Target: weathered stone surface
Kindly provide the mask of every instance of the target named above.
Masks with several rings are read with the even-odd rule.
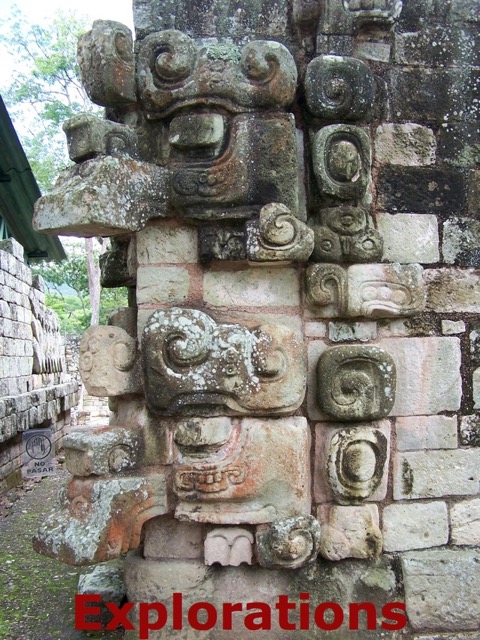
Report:
[[[453,449],[457,448],[457,418],[455,417],[437,415],[431,416],[399,417],[396,421],[397,449],[401,451],[429,449]]]
[[[478,636],[477,632],[462,632],[458,633],[443,633],[432,635],[415,635],[413,640],[477,640]]]
[[[221,527],[209,531],[205,539],[205,565],[211,565],[218,563],[223,566],[238,566],[243,563],[249,565],[253,564],[253,544],[254,538],[251,532],[246,529],[238,527]]]
[[[118,235],[141,229],[151,217],[164,217],[166,213],[166,203],[168,191],[168,174],[164,168],[123,157],[102,156],[69,168],[62,173],[52,191],[36,202],[33,223],[37,231],[83,237],[99,235],[105,236]]]
[[[246,246],[248,260],[255,262],[294,261],[306,261],[313,251],[314,241],[314,232],[302,222],[295,218],[287,207],[278,203],[271,203],[261,208],[258,221],[247,222],[247,237]]]
[[[130,287],[135,285],[136,281],[136,271],[130,260],[131,250],[130,245],[131,239],[128,237],[115,237],[110,240],[111,248],[99,256],[100,276],[100,284],[104,288]]]
[[[377,346],[388,352],[396,364],[397,380],[395,403],[391,412],[392,416],[408,416],[413,415],[422,416],[436,414],[445,411],[455,411],[459,409],[462,396],[462,388],[460,372],[461,359],[459,338],[450,337],[431,337],[421,338],[410,337],[402,338],[381,339]]]
[[[162,516],[152,519],[145,523],[144,527],[145,531],[145,535],[143,551],[143,556],[148,559],[203,559],[204,544],[203,535],[203,526],[197,523],[185,522],[181,522],[170,516]]]
[[[142,266],[158,264],[173,264],[196,263],[197,259],[197,234],[195,228],[183,227],[157,226],[150,226],[137,233],[137,255],[138,265]]]
[[[136,468],[143,453],[143,443],[139,429],[116,426],[108,427],[108,426],[84,431],[71,432],[63,439],[63,447],[65,451],[65,466],[72,475],[77,476],[101,475],[111,473],[117,473]]]
[[[445,335],[457,335],[465,332],[466,328],[465,323],[461,320],[457,321],[449,320],[441,320],[442,334]]]
[[[308,267],[305,274],[305,280],[306,300],[307,304],[315,308],[322,317],[343,317],[347,315],[348,295],[348,290],[347,269],[335,264],[315,264]]]
[[[460,444],[468,446],[480,446],[480,415],[475,414],[461,417],[460,430]]]
[[[472,378],[472,390],[474,406],[474,409],[480,409],[480,368],[478,368],[473,371]]]
[[[471,364],[475,367],[480,366],[480,322],[475,322],[470,325],[470,333],[469,337],[470,341],[470,358]]]
[[[136,292],[138,304],[153,304],[157,303],[172,304],[185,302],[188,298],[190,290],[190,275],[188,270],[182,266],[143,266],[138,269],[137,276],[137,285]]]
[[[82,337],[80,345],[80,359],[79,366],[82,379],[89,393],[96,396],[118,396],[131,393],[140,393],[142,386],[138,357],[135,340],[125,331],[119,327],[107,326],[89,327]]]
[[[134,129],[128,126],[101,119],[87,113],[81,113],[65,121],[62,126],[67,138],[68,152],[71,160],[78,163],[101,155],[124,156],[137,157],[137,135]]]
[[[475,629],[479,628],[480,603],[477,596],[480,585],[480,564],[478,560],[478,550],[449,550],[420,551],[405,553],[401,558],[405,582],[406,603],[410,622],[414,630],[451,631]]]
[[[394,467],[394,500],[440,497],[449,496],[474,495],[478,493],[478,484],[480,480],[480,449],[459,450],[424,451],[401,453],[396,455]]]
[[[474,220],[467,218],[453,218],[446,221],[443,226],[443,239],[442,250],[444,262],[448,264],[454,264],[462,266],[480,267],[480,221]]]
[[[320,548],[320,555],[328,560],[338,561],[347,558],[376,558],[382,550],[382,534],[379,528],[379,520],[378,507],[374,505],[350,506],[343,506],[321,505],[317,511],[319,520],[322,526],[322,532]]]
[[[247,239],[247,233],[244,225],[237,225],[231,224],[227,226],[223,225],[202,225],[199,234],[199,259],[201,263],[206,263],[217,260],[228,261],[243,261],[247,259],[247,251],[246,247]]]
[[[372,427],[363,424],[350,428],[339,428],[327,423],[317,424],[315,430],[314,498],[316,503],[330,502],[334,500],[338,503],[345,505],[361,504],[365,500],[371,501],[382,500],[386,496],[390,447],[390,425],[388,421],[383,421]]]
[[[396,383],[395,363],[387,352],[377,346],[354,345],[333,347],[325,351],[319,359],[317,371],[317,401],[322,411],[335,420],[345,421],[373,420],[384,417],[389,414],[394,404]]]
[[[321,529],[319,523],[314,517],[309,515],[275,521],[271,526],[265,525],[258,527],[256,535],[256,547],[259,564],[267,568],[280,568],[297,569],[315,563],[319,552],[321,537]]]
[[[312,151],[313,169],[321,192],[344,200],[346,199],[359,200],[365,195],[370,179],[371,156],[370,139],[366,131],[362,128],[349,125],[328,125],[313,135]]]
[[[461,169],[475,168],[480,161],[480,145],[478,141],[480,130],[480,122],[475,117],[473,122],[464,123],[466,122],[457,123],[447,122],[441,127],[438,133],[437,148],[437,153],[444,161],[447,165]],[[475,210],[475,204],[470,208]],[[475,48],[478,50],[478,43]]]
[[[374,340],[377,336],[377,327],[375,322],[356,322],[354,323],[330,322],[328,326],[328,334],[329,338],[332,342],[355,341],[366,342],[370,340]]]
[[[427,310],[439,313],[480,313],[480,276],[478,270],[470,269],[445,268],[443,269],[429,269],[424,271],[424,277],[427,288]]]
[[[449,527],[447,506],[445,502],[439,501],[430,503],[412,504],[397,504],[387,505],[383,512],[383,524],[384,550],[389,552],[428,548],[447,544],[449,539]]]
[[[459,545],[480,545],[480,499],[477,498],[469,500],[463,501],[453,504],[450,509],[450,517],[452,536],[452,544]]]
[[[188,451],[180,454],[174,466],[174,490],[178,498],[175,514],[178,519],[219,524],[256,524],[274,521],[278,518],[309,514],[310,510],[309,432],[306,419],[299,417],[278,420],[264,419],[243,419],[240,423],[235,422],[228,440],[223,446],[212,449],[207,447],[194,455]]]
[[[100,564],[88,569],[84,569],[79,576],[78,586],[77,590],[78,594],[100,594],[102,601],[99,603],[100,611],[98,618],[104,628],[112,619],[112,614],[105,605],[106,602],[115,604],[120,607],[126,596],[123,578],[123,559],[120,560],[115,560]]]
[[[387,213],[378,212],[377,217],[378,230],[383,239],[383,256],[386,261],[404,263],[419,263],[423,264],[436,263],[440,260],[439,244],[438,221],[436,216],[427,214],[401,214],[391,215]]]
[[[427,127],[413,123],[405,124],[382,124],[377,128],[375,136],[375,158],[378,163],[408,166],[418,166],[431,165],[435,163],[436,141],[433,131]]]
[[[60,508],[46,519],[33,540],[33,547],[37,552],[73,565],[95,564],[116,558],[130,549],[136,549],[140,545],[142,525],[151,518],[168,512],[165,472],[147,475],[124,475],[112,478],[72,478],[67,486],[60,495]]]
[[[313,115],[325,119],[359,120],[369,116],[375,99],[375,82],[373,74],[368,65],[355,58],[339,56],[319,56],[310,62],[307,68],[305,80],[305,90],[307,105]]]
[[[124,25],[115,21],[98,20],[93,23],[92,30],[85,34],[79,39],[78,52],[79,63],[83,84],[91,100],[97,104],[104,106],[125,105],[136,102],[135,73],[135,64],[133,52],[133,44],[131,31]]]
[[[400,0],[375,0],[372,2],[368,0],[344,0],[344,6],[345,10],[353,14],[354,20],[359,24],[383,23],[390,24],[400,16],[404,3]]]
[[[216,324],[208,315],[196,310],[174,308],[168,311],[156,311],[149,319],[144,330],[143,343],[147,403],[152,411],[170,414],[179,412],[188,413],[205,411],[211,416],[213,406],[216,412],[272,414],[291,413],[302,403],[305,391],[305,355],[300,336],[281,325],[263,325],[252,331],[238,324]]]

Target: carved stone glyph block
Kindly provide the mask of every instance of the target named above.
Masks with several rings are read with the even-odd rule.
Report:
[[[153,412],[164,414],[189,413],[223,414],[279,414],[292,412],[303,402],[306,380],[304,347],[299,336],[286,327],[279,325],[264,325],[251,331],[238,324],[217,324],[210,316],[197,310],[173,308],[167,311],[158,311],[152,314],[145,326],[142,345],[144,358],[145,390],[148,405]]]
[[[382,534],[379,525],[379,519],[378,506],[371,504],[358,506],[341,506],[323,505],[318,508],[318,515],[322,528],[322,535],[320,545],[320,555],[328,560],[337,561],[347,558],[376,558],[381,553],[383,540]]]
[[[255,524],[269,522],[279,518],[308,514],[310,510],[309,473],[309,433],[306,418],[294,417],[280,420],[262,419],[244,419],[239,422],[234,421],[227,441],[224,433],[217,422],[211,430],[215,435],[202,437],[202,441],[209,440],[208,445],[185,449],[185,432],[188,427],[184,424],[181,436],[175,435],[179,449],[179,454],[174,465],[174,490],[178,500],[175,515],[177,519],[218,524]],[[208,428],[208,420],[204,419],[201,424],[203,434]],[[179,438],[183,443],[178,445]]]
[[[375,99],[375,80],[372,72],[368,66],[359,59],[341,56],[325,55],[314,59],[308,64],[305,80],[305,90],[307,105],[312,114],[320,118],[327,119],[358,120],[369,116]]]
[[[390,413],[395,401],[396,379],[396,367],[393,358],[384,350],[376,346],[364,345],[343,345],[327,349],[320,357],[317,368],[317,398],[320,409],[332,419],[342,421],[352,421],[373,420],[385,417]]]
[[[254,538],[251,532],[246,529],[238,527],[223,527],[221,528],[216,528],[208,532],[205,541],[205,565],[211,565],[218,563],[223,566],[238,566],[243,563],[249,565],[253,564],[253,546]]]
[[[137,135],[135,130],[129,126],[108,121],[86,113],[81,113],[64,122],[63,129],[66,135],[69,156],[72,161],[78,163],[100,155],[124,156],[137,157]]]
[[[321,537],[321,531],[319,523],[312,515],[293,518],[288,518],[275,521],[271,526],[262,525],[257,529],[256,540],[258,561],[260,565],[269,568],[282,568],[295,569],[313,564],[316,560],[319,552]]]
[[[253,262],[284,261],[306,261],[312,252],[314,244],[314,236],[313,231],[295,217],[286,206],[278,203],[271,203],[263,207],[260,212],[258,221],[247,222],[247,258]]]
[[[343,505],[351,505],[360,504],[365,501],[379,501],[384,499],[387,490],[388,470],[390,451],[390,425],[388,421],[383,421],[372,426],[362,424],[355,427],[337,428],[330,424],[316,424],[316,442],[314,482],[314,498],[317,503],[321,503],[334,501]]]
[[[89,393],[96,396],[120,396],[124,394],[131,394],[140,393],[142,386],[140,367],[136,345],[136,341],[123,328],[110,326],[90,327],[83,335],[80,346],[80,361],[79,366],[82,379]]]
[[[348,125],[328,125],[313,135],[312,154],[313,168],[321,193],[345,200],[359,200],[365,196],[370,179],[371,159],[371,148],[369,135],[366,130],[359,127]]]
[[[343,0],[343,4],[346,11],[351,13],[356,21],[360,24],[367,22],[391,23],[400,16],[403,6],[402,0]]]

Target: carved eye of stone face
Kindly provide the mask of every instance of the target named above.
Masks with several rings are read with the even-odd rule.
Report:
[[[343,455],[343,463],[345,475],[355,482],[368,482],[374,475],[377,463],[375,452],[370,443],[363,441],[359,441],[349,445]]]
[[[351,142],[347,140],[341,140],[333,143],[330,148],[328,158],[328,167],[332,178],[340,182],[352,182],[358,179],[361,168],[361,158],[355,145]]]
[[[113,347],[112,351],[114,367],[120,371],[126,371],[130,369],[133,365],[134,355],[134,351],[131,345],[124,342],[117,342]]]

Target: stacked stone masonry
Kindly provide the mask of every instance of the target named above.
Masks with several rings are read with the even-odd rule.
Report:
[[[101,428],[71,434],[65,444],[67,466],[72,475],[57,510],[34,539],[37,551],[73,564],[95,564],[127,554],[124,573],[126,593],[131,602],[163,602],[170,612],[172,592],[182,592],[186,607],[207,600],[220,610],[223,602],[274,602],[279,593],[299,602],[308,592],[312,602],[337,602],[347,611],[351,602],[372,602],[377,613],[367,637],[464,640],[478,637],[480,576],[480,320],[478,144],[480,58],[478,54],[479,0],[321,0],[265,0],[238,4],[227,0],[134,0],[135,42],[126,26],[101,20],[79,42],[79,62],[90,99],[106,108],[106,120],[83,116],[64,124],[73,165],[36,208],[35,227],[48,233],[113,236],[111,252],[104,261],[104,283],[130,287],[130,307],[114,315],[109,326],[89,330],[82,339],[80,368],[89,394],[110,397],[111,419]],[[254,631],[257,638],[365,638],[366,630],[347,630],[348,616],[343,627],[285,630],[278,621]],[[405,602],[404,627],[388,628],[387,604]],[[225,632],[218,627],[190,632],[189,638],[223,640]],[[231,628],[239,640],[251,638],[240,614]],[[151,632],[154,639],[185,637],[168,626]]]
[[[13,239],[0,242],[0,280],[1,284],[0,317],[0,492],[18,483],[23,463],[24,448],[20,433],[33,428],[51,428],[53,433],[53,441],[58,448],[69,427],[71,410],[77,403],[77,383],[67,374],[63,341],[56,314],[45,306],[45,286],[40,277],[33,274],[24,261],[23,247]]]

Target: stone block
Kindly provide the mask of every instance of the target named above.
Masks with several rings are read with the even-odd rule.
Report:
[[[123,560],[114,560],[107,563],[99,564],[88,570],[83,570],[79,577],[77,593],[82,594],[100,594],[101,598],[99,619],[103,626],[107,624],[112,620],[112,613],[107,608],[104,603],[114,602],[119,608],[126,596],[123,578]]]
[[[234,262],[245,261],[247,258],[247,232],[244,224],[236,224],[232,222],[227,225],[226,224],[208,225],[202,225],[199,232],[199,260],[203,264],[218,260]]]
[[[205,540],[205,565],[212,565],[217,563],[223,566],[238,566],[243,563],[249,565],[253,564],[253,546],[254,538],[251,532],[245,528],[235,527],[219,527],[213,529],[207,533]]]
[[[317,515],[322,527],[322,534],[320,548],[320,555],[328,560],[336,561],[348,558],[355,558],[370,559],[375,558],[380,554],[382,547],[382,534],[379,527],[379,517],[377,505],[370,504],[359,506],[343,506],[323,505],[317,508]]]
[[[396,504],[388,505],[383,509],[383,526],[384,548],[386,552],[406,551],[416,549],[428,548],[447,544],[449,539],[449,527],[447,506],[445,502],[438,501],[429,503]]]
[[[429,449],[453,449],[457,448],[457,418],[447,416],[436,415],[432,416],[399,417],[396,421],[397,449],[401,451]]]
[[[386,124],[378,126],[375,135],[375,158],[378,163],[407,166],[423,166],[435,164],[436,140],[433,131],[429,128],[415,123],[399,124]]]
[[[459,338],[450,337],[434,337],[418,338],[411,337],[384,339],[378,341],[377,346],[390,354],[396,364],[397,382],[395,401],[390,416],[422,416],[435,414],[445,411],[455,411],[459,409],[462,396],[462,385],[460,373],[461,358]]]
[[[314,496],[316,504],[334,501],[343,505],[355,505],[364,502],[380,501],[385,498],[387,489],[389,456],[390,452],[390,423],[386,420],[372,425],[360,424],[353,427],[339,427],[330,423],[318,423],[315,428]]]
[[[478,218],[480,217],[480,170],[471,170],[469,174],[467,186],[467,195],[468,205],[467,212],[471,217]]]
[[[475,322],[471,324],[471,328],[469,337],[470,341],[470,358],[471,364],[475,367],[480,366],[480,322]]]
[[[473,371],[472,378],[472,390],[474,406],[473,409],[480,409],[480,367]]]
[[[148,559],[203,559],[204,547],[203,530],[203,526],[197,523],[185,522],[181,522],[169,516],[161,516],[148,521],[145,525],[145,535],[143,552],[143,556]]]
[[[394,500],[432,498],[450,496],[465,496],[477,494],[480,478],[480,450],[474,449],[459,449],[455,450],[432,450],[413,452],[397,453],[394,462]]]
[[[441,320],[442,335],[457,335],[465,332],[466,330],[465,322],[461,320],[457,321],[449,320]]]
[[[329,338],[332,342],[355,341],[366,342],[373,340],[377,337],[377,326],[375,322],[358,322],[352,323],[330,322],[328,326],[328,334]]]
[[[451,537],[452,544],[457,545],[463,545],[480,546],[480,498],[474,498],[474,499],[458,502],[452,505],[450,509]]]
[[[321,530],[318,521],[311,515],[276,520],[272,525],[261,525],[257,528],[256,537],[256,548],[258,561],[261,566],[268,568],[296,569],[314,564],[319,552],[321,536]]]
[[[0,241],[0,252],[5,252],[10,254],[20,262],[24,264],[24,248],[18,241],[13,238],[9,238]],[[5,257],[0,264],[2,265],[3,270]],[[9,262],[13,266],[14,262]]]
[[[480,447],[480,415],[478,414],[462,416],[460,424],[460,444],[467,446],[475,446]]]
[[[453,218],[446,221],[443,226],[443,242],[442,247],[443,259],[445,263],[469,267],[480,267],[480,221],[467,218]]]
[[[477,269],[444,268],[442,269],[428,269],[424,271],[424,278],[427,289],[427,299],[426,310],[438,313],[480,313],[480,276]]]
[[[68,151],[70,159],[74,162],[81,162],[101,155],[124,156],[137,157],[137,136],[135,130],[129,126],[107,120],[85,113],[81,113],[70,118],[63,123],[63,129],[67,138]]]
[[[175,515],[178,519],[222,525],[229,524],[257,524],[274,521],[279,518],[310,514],[309,430],[306,419],[298,417],[277,420],[265,419],[244,419],[239,423],[234,423],[229,439],[224,445],[213,449],[206,447],[201,455],[191,456],[187,451],[181,454],[174,465],[174,490],[177,496],[177,504]]]
[[[318,338],[322,338],[326,337],[327,333],[327,328],[326,323],[322,322],[305,322],[305,334],[307,337]]]
[[[153,304],[157,303],[168,304],[180,303],[186,301],[189,295],[190,287],[190,274],[186,268],[178,266],[143,266],[138,269],[137,276],[137,304]]]
[[[378,226],[378,230],[383,239],[383,253],[384,259],[391,262],[408,263],[418,263],[423,264],[436,263],[440,261],[438,223],[436,216],[427,214],[401,214],[391,215],[387,213],[379,212],[376,217]]]
[[[142,266],[156,264],[171,264],[196,263],[197,259],[197,234],[196,229],[189,227],[171,227],[170,226],[152,226],[144,229],[137,234],[137,255],[138,265]]]
[[[437,154],[447,165],[461,169],[475,168],[480,161],[480,147],[478,140],[480,133],[480,124],[478,121],[469,123],[462,122],[458,123],[452,122],[447,122],[442,125],[437,135]],[[474,203],[470,208],[475,210]]]
[[[151,315],[145,327],[142,342],[145,372],[145,390],[148,407],[154,412],[170,415],[180,412],[188,415],[217,414],[274,414],[291,413],[303,402],[306,372],[304,346],[300,335],[281,325],[262,325],[251,331],[239,324],[217,324],[208,314],[192,309],[173,308],[168,311],[158,311]]]
[[[259,270],[254,269],[235,271],[206,271],[204,277],[204,298],[206,303],[215,307],[231,306],[236,307],[257,307],[296,306],[300,304],[299,282],[297,273],[294,269],[280,267],[275,269],[271,268]]]
[[[477,550],[463,550],[445,549],[436,550],[408,552],[401,557],[405,583],[406,604],[410,623],[415,631],[456,631],[460,629],[469,630],[479,628],[480,602],[477,595],[480,589],[480,566]]]

